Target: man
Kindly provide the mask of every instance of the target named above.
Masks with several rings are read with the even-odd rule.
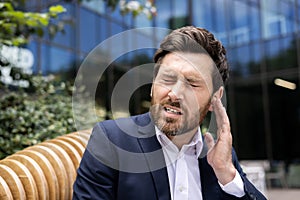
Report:
[[[216,40],[212,34],[204,29],[188,26],[173,31],[163,40],[154,57],[155,62],[153,83],[151,91],[152,103],[149,113],[144,114],[125,119],[111,120],[99,123],[95,126],[78,170],[78,175],[74,185],[74,199],[136,199],[140,200],[167,199],[181,200],[188,199],[207,199],[211,200],[224,199],[266,199],[249,181],[238,163],[236,155],[232,147],[232,139],[229,120],[221,100],[224,95],[224,88],[221,84],[228,79],[228,68],[225,49],[220,42]],[[203,137],[199,127],[208,112],[214,112],[217,126],[216,131],[217,137],[216,143],[211,134],[207,132]]]

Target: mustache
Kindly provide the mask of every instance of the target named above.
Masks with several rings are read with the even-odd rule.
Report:
[[[169,105],[173,107],[182,108],[183,107],[181,103],[178,101],[174,101],[166,100],[160,103],[162,106]]]

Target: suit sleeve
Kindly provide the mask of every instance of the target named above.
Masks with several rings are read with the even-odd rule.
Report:
[[[233,162],[242,179],[244,183],[244,190],[246,194],[244,195],[246,196],[241,197],[241,199],[250,200],[266,200],[266,198],[247,178],[245,173],[243,171],[238,161],[235,151],[233,149],[233,157],[232,155]]]
[[[79,167],[77,171],[77,176],[73,186],[73,200],[93,199],[102,200],[109,200],[116,199],[117,182],[118,174],[117,170],[109,167],[111,163],[107,163],[108,160],[115,160],[109,143],[100,125],[98,123],[94,129],[86,149],[84,153]],[[102,152],[101,154],[98,152]]]

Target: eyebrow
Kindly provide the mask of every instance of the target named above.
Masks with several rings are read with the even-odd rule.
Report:
[[[192,82],[203,82],[204,80],[201,76],[197,76],[193,74],[189,75],[188,74],[185,78],[187,81]]]
[[[189,73],[185,76],[183,77],[186,81],[196,83],[196,82],[201,83],[205,82],[204,81],[203,77],[202,77],[200,72],[196,73],[198,74],[193,73]],[[166,68],[162,68],[160,69],[162,74],[162,75],[170,77],[177,77],[178,75],[176,72],[175,74],[172,68],[164,67]]]
[[[174,77],[178,75],[175,73],[174,72],[172,69],[162,69],[161,72],[162,75],[166,76],[166,75],[170,77]]]

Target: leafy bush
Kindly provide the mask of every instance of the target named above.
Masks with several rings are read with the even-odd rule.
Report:
[[[46,79],[41,76],[32,76],[30,80],[30,87],[25,89],[16,88],[13,90],[7,88],[0,90],[1,95],[0,100],[0,159],[17,151],[45,140],[56,137],[70,132],[75,131],[75,127],[72,114],[72,85],[62,82],[57,82],[52,79]]]

